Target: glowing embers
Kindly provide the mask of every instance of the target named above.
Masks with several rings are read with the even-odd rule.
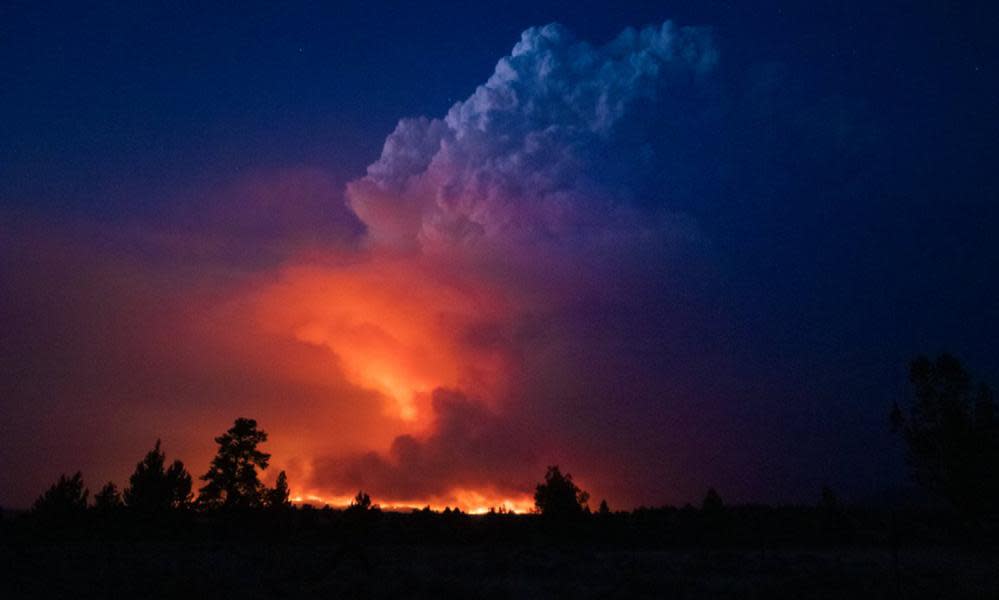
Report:
[[[455,504],[471,514],[484,514],[492,510],[520,513],[531,512],[534,508],[533,499],[526,495],[520,496],[505,495],[466,489],[454,490]]]
[[[457,509],[470,514],[485,514],[491,511],[519,513],[528,513],[534,510],[534,499],[527,495],[505,494],[489,490],[455,489],[445,496],[422,499],[388,500],[371,499],[383,510],[405,512],[426,507],[438,512],[448,508]],[[307,493],[292,494],[291,501],[298,505],[309,504],[315,507],[329,506],[335,509],[342,509],[348,507],[354,499],[354,495],[326,495],[311,492]]]

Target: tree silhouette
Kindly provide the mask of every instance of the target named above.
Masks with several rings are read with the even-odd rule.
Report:
[[[265,500],[265,487],[259,479],[257,469],[264,470],[268,465],[270,454],[258,450],[257,446],[267,440],[267,433],[257,429],[257,423],[254,419],[237,418],[233,426],[224,434],[214,439],[219,446],[218,452],[211,463],[209,471],[200,478],[207,483],[199,490],[199,504],[207,508],[254,508],[262,506]]]
[[[550,518],[568,518],[582,514],[587,507],[589,494],[581,489],[573,482],[571,474],[562,474],[558,466],[549,466],[545,476],[545,481],[537,485],[534,497],[536,509],[543,515]]]
[[[274,488],[267,490],[266,495],[266,504],[269,508],[276,509],[281,509],[291,507],[290,497],[290,493],[287,481],[286,473],[282,470],[278,475]]]
[[[892,426],[906,442],[908,463],[914,480],[930,491],[946,499],[961,511],[971,514],[995,511],[999,502],[999,424],[996,420],[992,391],[985,384],[974,388],[971,378],[957,359],[949,354],[942,354],[934,362],[922,355],[910,363],[909,379],[913,389],[913,400],[907,416],[896,403],[891,413]]]
[[[826,512],[834,512],[839,511],[841,507],[839,498],[831,488],[827,486],[822,486],[820,493],[820,502],[819,507]]]
[[[109,481],[103,486],[99,492],[94,495],[94,508],[101,512],[108,512],[116,510],[123,506],[122,496],[114,483]]]
[[[600,502],[598,510],[598,514],[602,516],[606,516],[610,514],[610,510],[608,505],[605,499]]]
[[[709,488],[702,502],[702,510],[706,512],[718,512],[724,509],[724,504],[722,499],[716,490],[713,488]]]
[[[359,491],[349,506],[347,510],[354,512],[366,512],[372,508],[372,502],[370,497],[365,491]]]
[[[191,500],[192,479],[181,461],[175,460],[169,467],[165,467],[166,457],[161,448],[161,441],[157,440],[155,445],[137,465],[129,480],[129,485],[123,492],[124,503],[129,507],[142,512],[153,513],[163,512],[168,510],[188,508]]]
[[[68,477],[64,474],[60,476],[58,480],[34,502],[32,510],[35,515],[46,520],[64,523],[79,518],[86,510],[89,491],[84,487],[82,473],[78,471],[72,477]]]

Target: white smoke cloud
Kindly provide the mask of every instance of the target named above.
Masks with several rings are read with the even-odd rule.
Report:
[[[597,47],[576,39],[564,28],[555,24],[526,30],[510,54],[499,61],[492,76],[465,101],[456,103],[443,119],[403,119],[386,141],[380,159],[369,166],[366,176],[347,185],[348,203],[367,226],[370,239],[379,244],[425,250],[484,239],[515,242],[585,237],[594,233],[603,234],[616,223],[626,220],[634,232],[634,216],[625,199],[627,184],[600,175],[603,161],[636,161],[637,157],[612,152],[616,130],[623,119],[644,117],[632,114],[638,101],[653,101],[672,86],[687,86],[717,63],[717,53],[708,30],[664,23],[660,26],[626,30],[608,45]]]

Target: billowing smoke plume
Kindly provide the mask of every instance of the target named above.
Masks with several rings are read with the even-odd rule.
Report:
[[[629,474],[608,473],[609,464],[638,460],[638,453],[666,451],[647,428],[663,426],[660,403],[678,401],[685,393],[663,358],[682,344],[689,311],[667,287],[680,247],[697,241],[696,229],[671,206],[669,189],[647,199],[640,175],[665,163],[657,154],[671,149],[661,124],[686,120],[673,99],[689,95],[708,78],[718,56],[708,31],[665,25],[626,31],[602,48],[577,40],[558,24],[529,29],[486,82],[441,118],[403,119],[386,141],[381,158],[346,189],[349,204],[366,226],[372,264],[400,260],[418,280],[402,276],[387,285],[393,289],[448,289],[465,298],[483,294],[504,306],[454,321],[436,345],[461,371],[475,371],[485,356],[501,366],[485,377],[458,377],[438,384],[461,387],[461,391],[433,390],[428,429],[398,437],[386,452],[367,452],[348,458],[333,456],[316,461],[313,482],[318,488],[364,488],[383,498],[456,498],[455,490],[489,488],[499,495],[524,496],[546,462],[569,461],[588,465],[582,476],[607,488],[648,476],[648,459]],[[611,440],[626,426],[638,440]],[[443,305],[430,308],[443,318],[454,311]],[[348,354],[331,334],[330,350]]]
[[[634,114],[637,106],[654,108],[657,97],[681,92],[713,67],[718,57],[707,31],[695,28],[678,28],[669,23],[639,31],[627,30],[607,46],[597,47],[575,40],[565,28],[555,24],[526,30],[510,55],[500,60],[492,76],[467,99],[454,105],[444,118],[403,119],[387,139],[380,159],[369,166],[367,176],[348,185],[349,204],[366,224],[371,238],[378,243],[431,248],[471,242],[483,238],[510,243],[604,235],[618,227],[632,227],[635,223],[627,184],[616,177],[621,165],[650,159],[646,148],[623,145],[616,137],[621,121],[650,119],[650,115]]]
[[[63,469],[120,482],[158,436],[192,466],[205,465],[214,449],[211,440],[237,416],[254,416],[268,432],[274,470],[287,469],[295,495],[339,501],[364,488],[380,503],[524,507],[546,464],[560,463],[593,492],[618,505],[665,501],[706,484],[684,469],[704,447],[696,439],[714,414],[704,398],[718,398],[723,369],[708,341],[718,320],[698,287],[705,244],[685,210],[684,164],[691,152],[691,134],[718,56],[707,30],[666,25],[626,31],[605,46],[591,46],[557,25],[529,29],[486,82],[441,118],[403,119],[386,141],[381,157],[347,187],[344,206],[338,183],[313,168],[256,173],[227,187],[178,198],[158,222],[82,226],[60,231],[43,222],[18,225],[19,235],[0,239],[2,306],[10,324],[0,351],[12,367],[0,382],[6,403],[19,406],[19,429],[36,438],[57,430],[65,447],[38,466],[27,443],[8,456],[37,467],[23,494],[31,494]]]
[[[437,504],[456,504],[462,502],[461,492],[474,491],[497,498],[519,498],[528,494],[541,448],[527,444],[521,436],[515,434],[503,416],[496,414],[479,402],[470,399],[460,392],[440,388],[433,393],[432,406],[435,415],[430,434],[421,438],[409,434],[397,436],[386,455],[373,451],[353,460],[345,461],[334,458],[321,459],[316,462],[314,477],[320,480],[335,481],[349,489],[368,489],[381,491],[384,498],[433,501]]]

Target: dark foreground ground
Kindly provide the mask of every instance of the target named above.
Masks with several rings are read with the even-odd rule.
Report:
[[[220,598],[462,597],[467,598],[740,598],[999,598],[999,557],[993,552],[931,548],[911,548],[900,550],[896,569],[893,551],[878,548],[790,549],[759,551],[711,549],[636,550],[545,545],[484,547],[450,546],[369,546],[272,544],[237,542],[66,542],[3,546],[4,598],[88,597],[125,598],[167,597]]]
[[[570,598],[805,599],[810,598],[999,599],[999,522],[987,519],[967,520],[945,512],[802,507],[741,506],[714,510],[664,507],[554,521],[535,515],[439,513],[426,510],[409,513],[299,508],[278,511],[216,512],[175,511],[153,515],[123,509],[107,512],[92,510],[57,519],[23,513],[0,519],[0,598],[473,598]]]

